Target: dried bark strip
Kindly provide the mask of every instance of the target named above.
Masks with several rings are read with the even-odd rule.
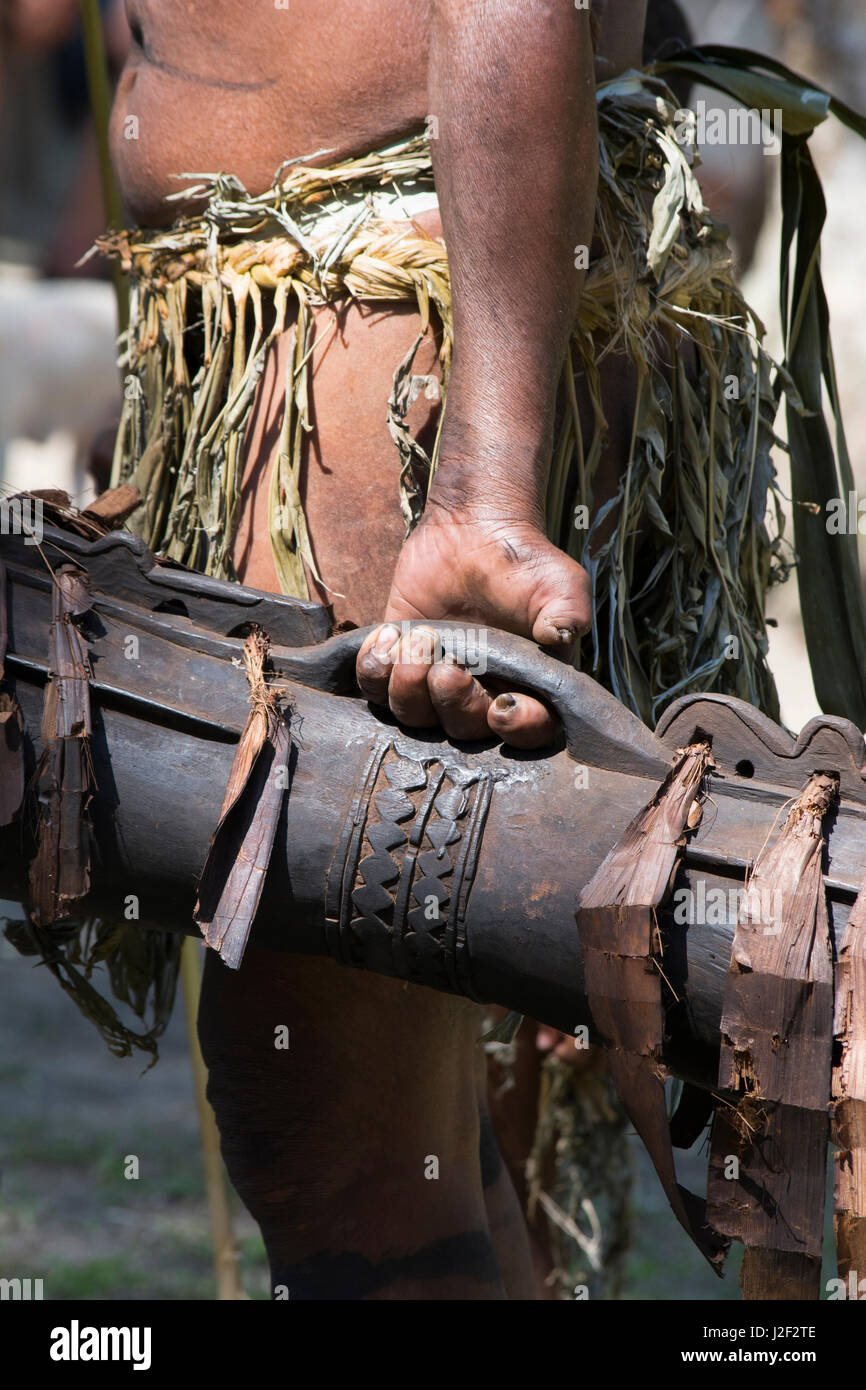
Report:
[[[713,763],[709,745],[701,741],[677,752],[671,772],[643,810],[635,817],[582,893],[577,918],[584,960],[587,994],[594,1021],[606,1042],[611,1070],[622,1104],[648,1150],[674,1214],[718,1274],[728,1243],[707,1225],[704,1203],[677,1183],[667,1114],[662,1057],[664,1026],[661,953],[655,915],[672,882],[688,831],[699,823],[703,779]]]
[[[104,491],[82,511],[82,516],[110,529],[119,528],[138,507],[142,505],[144,500],[138,488],[130,484],[124,484]]]
[[[42,733],[44,749],[37,773],[38,797],[40,805],[37,852],[30,866],[30,916],[37,925],[48,926],[67,917],[88,891],[90,883],[89,831],[86,812],[93,788],[89,740],[92,733],[89,686],[90,668],[87,642],[76,621],[90,609],[91,602],[85,574],[69,564],[54,572],[53,609],[50,643],[50,675],[45,694]]]
[[[709,1187],[709,1212],[718,1229],[747,1246],[740,1278],[744,1296],[751,1299],[815,1299],[819,1296],[832,1053],[833,1007],[832,952],[822,866],[825,843],[822,821],[838,800],[838,776],[816,772],[796,801],[776,842],[758,855],[739,913],[725,991],[719,1085],[735,1094],[736,1106],[719,1106],[713,1131]]]
[[[9,503],[35,502],[40,509],[42,520],[90,540],[96,540],[113,530],[121,528],[131,515],[142,505],[144,500],[138,488],[130,483],[104,490],[88,507],[81,510],[74,506],[65,490],[53,488],[26,490],[8,499]]]
[[[217,950],[225,963],[235,970],[240,966],[261,895],[273,847],[284,791],[288,788],[291,733],[278,696],[267,684],[265,676],[269,642],[266,635],[256,627],[245,640],[243,660],[250,687],[250,712],[234,758],[216,830],[212,838],[200,881],[194,917],[208,945]]]
[[[858,1283],[866,1278],[866,892],[865,888],[854,903],[839,946],[835,977],[836,994],[834,1031],[837,1041],[837,1051],[832,1080],[831,1133],[835,1147],[834,1222],[839,1275],[846,1279],[854,1272]]]
[[[23,722],[19,706],[11,691],[4,689],[6,652],[8,645],[8,616],[5,566],[0,558],[0,826],[9,825],[20,809],[24,794]]]

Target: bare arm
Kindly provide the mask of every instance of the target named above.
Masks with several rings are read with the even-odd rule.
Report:
[[[589,581],[584,569],[546,540],[544,509],[556,391],[583,278],[575,266],[575,247],[589,245],[594,219],[597,173],[597,132],[589,14],[569,0],[433,0],[428,103],[435,173],[452,278],[454,357],[438,466],[423,517],[400,553],[385,618],[463,619],[514,631],[567,656],[590,621]],[[515,746],[543,746],[557,727],[548,709],[523,692],[491,693],[463,669],[429,659],[422,632],[403,637],[393,624],[367,641],[358,659],[358,682],[373,702],[387,703],[401,722],[416,727],[441,724],[452,738],[477,738],[493,732]]]
[[[583,277],[575,267],[575,246],[590,243],[598,175],[594,77],[588,12],[562,0],[434,0],[431,38],[428,109],[434,118],[433,160],[452,277],[455,333],[454,365],[442,442],[441,466],[431,495],[446,504],[498,499],[521,518],[543,524],[543,497],[549,461],[555,392]]]

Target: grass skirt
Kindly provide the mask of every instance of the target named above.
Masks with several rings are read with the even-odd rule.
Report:
[[[736,287],[726,238],[703,204],[688,148],[676,141],[676,107],[662,81],[635,73],[598,88],[600,174],[594,245],[559,395],[547,508],[549,538],[584,565],[593,580],[594,625],[579,663],[651,725],[668,701],[686,691],[710,689],[740,696],[778,717],[775,687],[766,663],[765,592],[785,571],[770,452],[776,408],[773,365],[761,346],[763,327]],[[232,579],[230,544],[237,516],[244,436],[267,351],[283,331],[293,334],[280,442],[270,481],[270,536],[282,592],[308,598],[307,571],[316,574],[300,493],[303,436],[308,430],[313,310],[321,304],[415,302],[420,315],[419,339],[405,360],[395,364],[393,389],[382,411],[401,460],[399,500],[408,531],[419,519],[439,448],[428,457],[406,427],[406,414],[418,384],[411,367],[424,334],[439,334],[445,410],[452,345],[450,285],[445,245],[376,206],[382,188],[413,194],[433,187],[429,143],[419,135],[387,150],[325,169],[292,164],[266,194],[251,199],[234,179],[222,175],[197,186],[207,207],[169,230],[104,238],[102,248],[120,257],[131,279],[131,318],[124,351],[126,391],[111,481],[136,483],[146,500],[131,524],[153,549],[209,574]],[[625,354],[636,369],[638,385],[629,458],[616,498],[596,510],[592,491],[607,432],[598,367],[613,353]],[[574,387],[575,373],[585,379],[594,414],[591,437],[583,437]],[[614,511],[615,526],[602,542],[598,526]]]

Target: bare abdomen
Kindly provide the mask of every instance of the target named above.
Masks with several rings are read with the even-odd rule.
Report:
[[[211,0],[205,22],[198,7],[160,4],[157,0],[130,0],[129,13],[133,42],[117,90],[111,124],[112,156],[125,200],[134,219],[144,225],[165,224],[177,216],[178,204],[165,205],[165,197],[184,187],[177,174],[231,172],[252,192],[265,191],[282,161],[330,149],[329,160],[375,147],[423,125],[426,113],[428,4],[404,0],[308,0],[284,9],[232,0]]]

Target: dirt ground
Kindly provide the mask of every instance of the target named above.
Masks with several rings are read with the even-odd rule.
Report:
[[[0,1278],[43,1278],[45,1299],[178,1300],[213,1299],[215,1287],[183,1008],[180,999],[161,1047],[159,1064],[144,1075],[141,1059],[115,1059],[44,970],[0,941]],[[737,1299],[737,1258],[722,1282],[713,1275],[673,1219],[639,1139],[627,1136],[635,1164],[634,1237],[623,1293],[624,1299],[681,1300]],[[245,1295],[259,1299],[268,1298],[267,1264],[257,1227],[234,1196],[235,1230]],[[706,1161],[696,1149],[678,1161],[681,1180],[694,1191],[702,1190]],[[137,1181],[123,1176],[130,1154],[139,1158]]]
[[[3,939],[0,956],[0,1277],[43,1278],[45,1299],[210,1299],[214,1293],[209,1227],[204,1196],[197,1123],[182,1003],[179,997],[156,1067],[142,1075],[147,1058],[115,1059],[46,971],[20,955]],[[247,1295],[268,1297],[267,1269],[258,1229],[237,1201],[235,1229]],[[129,1155],[138,1157],[139,1179],[124,1177]]]
[[[114,1059],[50,977],[3,940],[0,950],[0,1277],[43,1278],[45,1299],[211,1299],[214,1282],[183,1009],[180,999],[161,1047],[159,1064],[143,1075],[141,1059]],[[636,1158],[635,1235],[624,1294],[627,1299],[703,1299],[738,1296],[734,1272],[721,1285],[676,1225],[636,1135],[626,1139]],[[235,1227],[245,1293],[255,1299],[268,1297],[267,1269],[258,1229],[235,1198]],[[683,1180],[698,1189],[702,1180],[702,1160],[695,1154],[683,1166]],[[129,1155],[139,1157],[139,1179],[123,1177]]]

